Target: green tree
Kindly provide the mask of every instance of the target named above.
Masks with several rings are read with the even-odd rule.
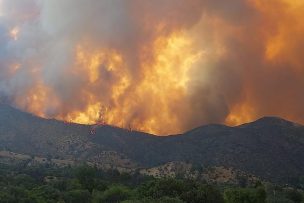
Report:
[[[117,186],[112,186],[108,189],[103,192],[94,191],[93,194],[93,203],[115,203],[130,199],[133,195],[131,191],[131,190],[124,186],[123,186],[115,185]]]
[[[183,203],[185,202],[179,199],[179,198],[163,197],[164,198],[156,199],[152,199],[146,198],[138,200],[127,200],[120,203]]]
[[[90,202],[91,195],[89,191],[87,190],[71,190],[73,191],[69,191],[64,194],[64,199],[66,203],[86,203]]]
[[[11,194],[5,191],[0,191],[0,203],[12,203],[16,202],[16,201],[15,197]]]
[[[186,186],[182,180],[178,180],[171,178],[168,178],[164,179],[159,179],[151,181],[143,185],[139,188],[139,194],[143,197],[151,197],[154,199],[158,199],[162,197],[177,197],[184,192],[187,191]]]
[[[40,186],[30,191],[29,196],[34,199],[38,202],[55,202],[59,201],[60,197],[60,192],[54,188],[48,185],[43,185],[45,186]]]
[[[262,188],[238,188],[236,189],[229,189],[225,190],[224,194],[224,198],[226,203],[265,203],[266,201],[266,194],[264,189]]]
[[[84,167],[81,167],[77,170],[76,175],[77,179],[78,179],[80,184],[82,185],[84,189],[88,189],[91,193],[92,192],[96,184],[95,185],[96,170],[93,168],[86,166],[82,166]]]
[[[285,191],[285,197],[290,200],[291,200],[295,203],[301,203],[302,201],[304,202],[303,194],[300,192],[294,189],[289,189]]]
[[[211,203],[223,203],[224,201],[221,193],[216,189],[210,185],[200,185],[196,187],[192,187],[191,190],[181,195],[181,199],[185,201],[185,202],[194,203],[198,202]]]

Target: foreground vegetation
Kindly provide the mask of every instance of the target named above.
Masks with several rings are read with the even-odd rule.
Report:
[[[184,202],[189,203],[244,203],[300,203],[304,202],[303,192],[299,189],[282,187],[269,184],[263,184],[258,182],[253,185],[242,185],[242,187],[234,185],[212,185],[196,180],[167,178],[165,179],[157,179],[150,177],[143,176],[137,173],[133,174],[120,173],[116,170],[103,171],[93,167],[84,166],[75,168],[69,167],[61,168],[45,165],[27,167],[11,166],[0,164],[0,202],[7,203],[83,203],[90,202],[97,203],[101,202],[112,203],[122,202],[127,203],[180,203]]]

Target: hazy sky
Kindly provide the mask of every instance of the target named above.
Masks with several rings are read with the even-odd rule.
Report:
[[[235,125],[268,115],[279,116],[299,122],[304,122],[304,37],[304,0],[298,0],[137,0],[0,0],[0,97],[2,101],[39,116],[54,118],[81,123],[94,123],[98,121],[114,125],[160,134],[179,133],[197,126],[210,123],[225,123],[229,125]]]

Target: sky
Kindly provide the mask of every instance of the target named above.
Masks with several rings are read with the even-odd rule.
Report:
[[[0,101],[11,105],[38,116],[85,124],[107,124],[162,135],[180,133],[205,124],[218,123],[234,126],[265,116],[277,116],[304,124],[304,22],[304,0],[173,0],[0,0]]]

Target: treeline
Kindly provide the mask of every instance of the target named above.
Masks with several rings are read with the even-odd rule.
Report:
[[[263,184],[259,182],[253,185],[240,187],[241,186],[223,185],[212,185],[196,180],[167,178],[161,179],[156,179],[151,177],[143,176],[137,173],[131,175],[126,173],[120,173],[116,170],[103,171],[93,167],[84,166],[75,168],[70,167],[60,168],[49,166],[15,167],[1,164],[0,167],[0,203],[104,203],[116,203],[120,202],[127,203],[294,203],[304,203],[304,195],[302,190],[293,188],[287,188],[270,184]]]

